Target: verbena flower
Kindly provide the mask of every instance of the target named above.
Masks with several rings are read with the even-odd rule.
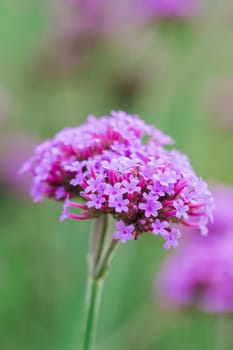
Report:
[[[233,199],[233,188],[220,186],[215,188],[213,192],[216,205],[216,209],[213,222],[208,225],[210,233],[209,238],[198,236],[195,231],[187,239],[182,246],[165,264],[160,272],[159,277],[156,281],[156,285],[159,293],[160,299],[166,306],[176,308],[182,308],[194,305],[207,312],[219,313],[224,312],[233,312],[233,219],[232,215]]]
[[[124,242],[128,240],[136,239],[144,232],[150,232],[154,235],[159,234],[166,241],[163,247],[167,249],[173,246],[177,246],[180,235],[178,229],[173,227],[174,224],[181,224],[192,227],[196,227],[205,232],[208,220],[212,215],[213,200],[205,182],[196,176],[187,157],[176,150],[168,150],[164,147],[173,143],[172,139],[154,127],[148,125],[136,115],[130,115],[120,111],[114,112],[110,115],[99,118],[90,115],[84,124],[78,127],[64,129],[53,138],[37,146],[33,155],[23,166],[22,171],[30,171],[33,176],[33,182],[31,194],[35,201],[40,201],[45,196],[58,200],[65,200],[64,209],[61,219],[71,218],[79,220],[99,217],[100,215],[111,214],[117,221],[117,230],[113,237]]]

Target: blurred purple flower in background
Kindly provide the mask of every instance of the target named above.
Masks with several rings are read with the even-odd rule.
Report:
[[[102,32],[104,24],[103,17],[106,12],[106,0],[51,0],[51,7],[55,22],[59,27],[59,23],[61,29],[65,31],[68,35],[73,36],[90,33],[96,35]]]
[[[20,167],[25,159],[31,153],[31,149],[36,146],[35,145],[37,141],[33,136],[24,132],[18,132],[5,135],[1,135],[0,148],[0,183],[4,190],[8,193],[17,194],[21,197],[26,197],[24,192],[29,190],[31,177],[30,175],[24,177],[20,176],[19,171]]]
[[[121,30],[121,26],[129,28],[138,19],[136,15],[137,11],[140,7],[135,0],[121,0],[117,1],[113,0],[51,0],[52,8],[52,12],[54,16],[55,22],[58,21],[57,25],[66,30],[71,35],[77,36],[83,34],[86,36],[88,33],[95,36],[100,35],[111,36],[115,30]]]
[[[209,121],[213,124],[218,128],[225,130],[233,131],[233,80],[229,79],[220,79],[216,82],[212,83],[210,87],[209,86],[206,93],[207,107],[207,111],[209,115]]]
[[[132,32],[137,19],[136,10],[131,0],[122,0],[118,1],[112,0],[51,0],[51,18],[47,44],[44,50],[42,62],[44,68],[58,69],[64,71],[84,65],[88,62],[100,41],[101,40],[109,38],[112,40],[115,35],[119,35],[119,32],[124,32],[124,37],[128,30]]]
[[[171,138],[152,126],[148,125],[136,115],[130,115],[121,111],[113,111],[111,115],[98,118],[90,116],[84,124],[75,128],[67,128],[55,135],[53,139],[48,140],[37,146],[33,155],[23,166],[22,171],[30,171],[33,176],[33,182],[31,194],[35,201],[40,201],[45,196],[58,200],[65,200],[61,221],[67,218],[82,220],[99,217],[104,214],[110,214],[118,221],[114,239],[120,239],[123,243],[129,240],[136,239],[144,232],[150,232],[155,235],[159,235],[167,242],[163,245],[165,249],[177,246],[180,233],[172,224],[180,224],[198,228],[205,232],[208,219],[211,219],[213,203],[211,195],[204,181],[196,176],[187,157],[176,150],[167,150],[164,146],[173,144]],[[79,214],[71,213],[68,208],[72,208],[83,211]],[[81,199],[82,203],[70,200],[75,197]],[[144,142],[145,135],[149,141]]]
[[[156,281],[156,286],[159,296],[159,298],[163,305],[169,308],[182,308],[189,307],[194,305],[198,308],[206,312],[215,313],[220,313],[233,312],[233,218],[232,214],[233,202],[233,188],[225,186],[217,186],[213,191],[216,206],[216,210],[214,214],[214,221],[208,225],[209,231],[209,237],[203,237],[195,234],[190,236],[182,245],[180,249],[175,252],[162,268]]]
[[[137,0],[140,8],[141,8],[142,12],[147,19],[154,18],[188,18],[193,16],[197,14],[200,10],[202,5],[203,5],[203,1],[197,0]]]
[[[50,16],[51,18],[47,36],[41,53],[39,63],[41,67],[46,73],[54,73],[66,71],[86,64],[87,60],[90,58],[91,54],[95,48],[99,38],[103,33],[105,7],[104,4],[105,0],[50,0]]]
[[[0,123],[4,121],[8,116],[10,112],[10,103],[9,98],[4,89],[0,88]]]
[[[213,187],[212,192],[215,200],[216,210],[214,210],[214,218],[213,222],[209,222],[208,226],[211,233],[211,238],[215,232],[218,237],[220,236],[228,234],[228,233],[233,236],[233,211],[232,213],[233,207],[233,187],[221,185]]]
[[[203,5],[203,1],[196,0],[121,0],[117,1],[113,0],[50,0],[51,8],[50,25],[46,39],[46,43],[40,58],[40,63],[42,67],[47,73],[50,71],[61,72],[85,66],[89,62],[100,42],[111,40],[111,45],[120,45],[120,50],[125,51],[129,50],[128,42],[137,42],[137,46],[142,44],[138,37],[142,33],[145,28],[145,24],[149,23],[153,20],[162,19],[187,19],[199,13]]]

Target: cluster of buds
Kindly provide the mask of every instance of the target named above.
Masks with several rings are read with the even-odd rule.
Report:
[[[79,220],[94,218],[104,215],[111,214],[117,221],[116,225],[117,229],[113,237],[123,242],[136,239],[144,232],[150,232],[154,235],[161,235],[165,242],[165,249],[177,246],[180,235],[177,224],[198,228],[205,234],[208,220],[212,216],[213,200],[205,182],[195,174],[187,157],[176,150],[168,150],[164,146],[173,144],[172,139],[153,126],[148,125],[136,115],[129,115],[122,111],[114,112],[110,115],[99,118],[90,115],[82,126],[75,128],[67,128],[55,135],[55,137],[37,146],[33,155],[23,166],[22,171],[30,171],[33,175],[33,184],[31,193],[35,201],[39,201],[45,196],[59,200],[64,200],[64,205],[61,221],[67,218]]]

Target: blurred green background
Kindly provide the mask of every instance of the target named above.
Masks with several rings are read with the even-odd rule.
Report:
[[[88,51],[88,59],[80,66],[59,69],[59,63],[47,63],[44,53],[51,45],[46,44],[52,26],[51,11],[47,0],[0,0],[0,86],[8,105],[7,117],[0,122],[0,159],[7,150],[6,142],[17,135],[39,141],[51,136],[62,127],[81,124],[88,114],[103,115],[115,109],[123,109],[130,113],[138,113],[147,122],[155,125],[176,139],[176,147],[189,156],[196,172],[207,180],[232,183],[233,118],[233,10],[227,0],[210,1],[208,8],[197,17],[189,21],[177,21],[153,22],[136,29],[97,41],[93,50]],[[59,224],[61,204],[48,201],[34,205],[29,198],[2,178],[0,192],[0,350],[70,350],[77,349],[83,314],[87,268],[86,257],[91,222],[80,223],[69,221]],[[96,345],[96,350],[209,349],[233,349],[233,341],[226,329],[233,324],[225,320],[225,335],[219,335],[220,316],[205,315],[195,311],[176,313],[163,312],[157,304],[153,293],[155,273],[168,253],[163,251],[161,240],[145,235],[138,241],[121,246],[114,260],[104,288]],[[9,162],[17,162],[17,144],[8,157]],[[32,146],[26,153],[32,152]],[[15,177],[19,176],[15,168]]]

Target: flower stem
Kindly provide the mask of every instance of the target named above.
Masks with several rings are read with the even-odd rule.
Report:
[[[104,246],[106,239],[108,228],[108,215],[103,215],[95,219],[93,229],[93,233],[90,238],[90,242],[88,256],[89,277],[94,276],[96,267],[102,255],[104,248]]]
[[[118,243],[116,240],[112,240],[107,248],[105,248],[105,244],[107,232],[107,216],[103,216],[96,219],[94,226],[94,230],[91,242],[89,256],[89,275],[87,289],[86,307],[85,311],[86,315],[85,320],[84,336],[83,345],[83,350],[91,350],[93,349],[99,308],[103,283],[104,281],[105,273],[108,269],[109,265],[114,253]]]
[[[104,215],[102,220],[102,224],[100,230],[101,228],[101,234],[100,236],[98,250],[96,255],[95,264],[96,265],[98,264],[101,257],[102,251],[103,253],[104,244],[106,239],[108,224],[108,216],[106,215]]]
[[[103,278],[109,267],[109,265],[117,247],[119,242],[118,240],[112,240],[108,248],[107,249],[102,261],[99,262],[101,263],[97,265],[96,273],[95,277],[98,279],[99,279]]]
[[[88,292],[88,296],[86,301],[87,309],[86,311],[87,313],[85,328],[84,335],[83,350],[90,350],[93,348],[96,329],[98,313],[100,302],[103,280],[98,280],[94,278],[89,279],[88,287],[89,291]]]

